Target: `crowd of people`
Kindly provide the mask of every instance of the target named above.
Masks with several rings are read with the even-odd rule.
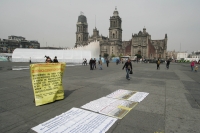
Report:
[[[103,64],[101,59],[98,60],[98,62],[95,58],[91,58],[87,64],[87,60],[88,59],[84,58],[83,59],[82,65],[87,66],[87,65],[89,62],[90,70],[94,70],[97,69],[97,65],[99,66],[99,70],[103,70],[102,64]],[[121,63],[124,64],[122,69],[126,68],[126,79],[130,80],[129,74],[132,74],[132,64],[130,59],[125,59],[127,60],[120,59],[122,60],[117,59],[116,62],[117,65]],[[45,63],[58,63],[58,60],[56,55],[53,60],[48,56],[45,55],[46,59]],[[191,67],[191,71],[193,71],[197,72],[198,68],[198,67],[195,62],[196,61],[192,61],[190,65]],[[159,58],[156,62],[157,68],[157,70],[160,70],[160,66],[161,62]],[[169,66],[171,61],[169,59],[165,61],[166,65],[166,69],[169,69]],[[109,61],[107,58],[105,62],[107,67],[109,67]],[[124,63],[125,61],[125,65]]]
[[[93,70],[97,68],[97,64],[98,62],[99,69],[102,70],[103,70],[102,65],[102,61],[100,58],[98,61],[94,58],[91,58],[89,62],[90,68],[90,70]],[[83,63],[81,64],[86,64],[87,66],[87,60],[85,59],[83,59]],[[109,61],[110,60],[106,59],[107,68],[109,65]]]
[[[94,70],[97,69],[97,63],[99,67],[99,70],[103,70],[102,64],[103,64],[101,59],[98,60],[98,62],[95,58],[91,58],[89,61],[90,70]],[[129,80],[130,80],[129,74],[132,74],[132,64],[130,59],[126,60],[126,63],[124,64],[124,61],[122,58],[121,63],[125,65],[123,67],[122,69],[124,69],[125,67],[126,71],[126,79]],[[82,64],[83,65],[87,65],[87,60],[88,59],[84,58]],[[107,67],[109,67],[109,64],[110,62],[107,58],[105,61]],[[119,64],[120,62],[119,60],[117,64]]]

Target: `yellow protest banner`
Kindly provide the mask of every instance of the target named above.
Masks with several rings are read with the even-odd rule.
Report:
[[[66,65],[65,63],[41,63],[37,64],[32,64],[30,65],[30,69],[32,84],[34,93],[35,101],[35,105],[37,106],[45,104],[58,100],[64,99],[64,92],[62,84],[62,79],[63,75]]]

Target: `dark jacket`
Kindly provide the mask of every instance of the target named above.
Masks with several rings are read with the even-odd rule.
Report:
[[[167,62],[167,65],[171,64],[170,63],[169,59]]]
[[[55,63],[58,63],[58,60],[56,58],[52,61]]]
[[[90,65],[92,65],[94,61],[94,60],[91,59],[89,62]]]
[[[126,62],[123,67],[123,70],[125,66],[128,70],[128,67],[129,65],[132,71],[132,63],[130,62]]]

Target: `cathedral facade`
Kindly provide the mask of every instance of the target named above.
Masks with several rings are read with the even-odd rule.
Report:
[[[82,13],[78,18],[78,21],[76,25],[77,29],[76,34],[76,40],[75,47],[88,45],[88,43],[96,40],[100,42],[100,53],[103,58],[104,54],[108,54],[110,56],[108,57],[119,56],[136,56],[134,55],[139,54],[143,57],[141,58],[150,59],[156,59],[160,58],[161,59],[165,59],[166,57],[167,43],[167,35],[166,33],[164,39],[156,40],[151,40],[151,36],[147,31],[146,33],[146,28],[143,28],[143,31],[139,31],[139,33],[137,34],[132,35],[132,38],[128,41],[122,41],[122,30],[121,25],[122,27],[122,21],[116,8],[115,9],[115,10],[110,18],[109,37],[108,36],[106,37],[102,35],[99,35],[99,32],[96,27],[93,30],[93,34],[89,37],[87,19]]]

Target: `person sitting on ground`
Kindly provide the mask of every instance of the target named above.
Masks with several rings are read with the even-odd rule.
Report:
[[[85,65],[85,59],[83,58],[82,66],[83,65]]]
[[[58,63],[57,57],[56,55],[53,61],[54,63]]]
[[[48,63],[52,63],[52,61],[50,57],[48,55],[46,58],[46,61],[44,62]]]

